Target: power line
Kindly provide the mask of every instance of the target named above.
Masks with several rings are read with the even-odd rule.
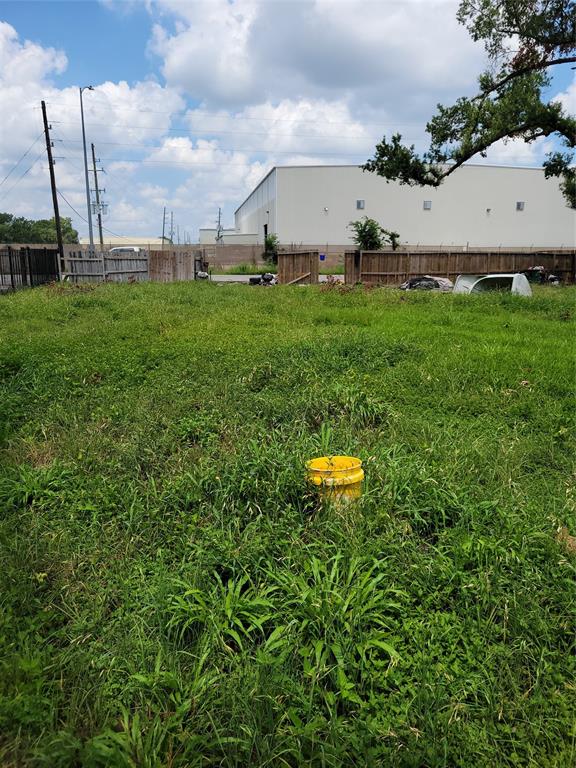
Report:
[[[34,141],[9,172],[0,183],[0,188],[17,167],[20,163],[29,153],[38,141],[43,135],[43,131],[41,131],[37,138]]]
[[[184,112],[190,116],[196,116],[200,115],[222,120],[229,120],[265,122],[305,123],[318,124],[318,118],[313,119],[272,117],[247,116],[235,114],[222,114],[215,112],[185,108],[177,110],[155,110],[131,107],[120,107],[108,101],[101,101],[91,98],[91,111],[94,104],[100,104],[109,110],[133,112],[148,114],[177,115]],[[368,125],[382,128],[399,125],[406,126],[423,126],[422,122],[413,122],[400,124],[388,122],[362,122],[362,125]],[[350,120],[340,121],[322,121],[327,125],[348,125],[355,120],[351,118]],[[63,102],[46,102],[52,104],[70,107],[69,103]]]
[[[167,161],[153,160],[136,160],[128,158],[106,157],[107,162],[129,162],[144,165],[161,165],[178,166],[195,167],[199,166],[204,167],[220,166],[231,167],[248,167],[254,164],[252,161],[240,162],[193,162],[166,160]],[[315,153],[312,152],[307,154],[313,159]],[[262,163],[262,165],[270,165],[270,163]],[[334,157],[337,157],[336,152]]]
[[[193,135],[218,134],[260,136],[269,136],[275,138],[289,138],[296,137],[322,140],[333,139],[364,140],[372,142],[381,140],[382,135],[370,136],[363,135],[321,134],[283,133],[272,133],[268,131],[248,131],[228,130],[213,128],[190,129],[155,126],[140,126],[134,125],[87,122],[92,127],[100,127],[139,131],[157,131],[161,133],[177,133],[181,135]],[[51,121],[55,124],[68,125],[78,125],[79,121],[71,121],[61,120],[59,121]],[[399,124],[394,127],[399,130]]]
[[[126,236],[120,235],[114,232],[103,226],[103,230],[110,234],[111,234],[116,237],[132,242],[133,238],[128,237]]]
[[[43,155],[44,151],[43,149],[26,171],[23,172],[13,185],[0,196],[2,200],[9,194],[32,169],[34,166]]]
[[[72,205],[63,194],[60,190],[57,190],[57,193],[64,201],[69,207],[84,223],[88,223],[87,219],[80,214]],[[114,232],[103,226],[102,229],[112,235],[131,242],[131,238],[124,236]]]
[[[88,223],[87,219],[80,214],[72,205],[67,199],[61,191],[57,189],[57,193],[62,199],[69,207],[80,219],[86,223]]]
[[[306,151],[296,150],[281,150],[273,148],[267,149],[257,149],[245,147],[235,147],[220,146],[216,147],[191,147],[192,151],[197,152],[207,152],[211,151],[228,152],[242,152],[252,154],[276,154],[299,155],[318,155],[335,156],[333,155],[354,157],[366,154],[362,151],[354,152],[330,152],[311,150]],[[149,144],[142,144],[126,142],[99,142],[99,146],[109,146],[132,147],[136,149],[140,149],[152,151],[163,149],[163,146],[156,146]],[[66,141],[80,142],[80,140],[70,139]],[[69,150],[74,150],[71,146]]]

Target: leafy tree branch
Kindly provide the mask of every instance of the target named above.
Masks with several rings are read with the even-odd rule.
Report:
[[[576,119],[565,112],[561,104],[555,101],[547,102],[542,99],[542,90],[551,83],[546,68],[576,60],[576,6],[573,0],[462,0],[457,17],[467,28],[474,40],[484,40],[492,64],[499,62],[497,70],[484,72],[479,78],[479,93],[471,98],[460,97],[451,107],[438,106],[436,115],[428,122],[426,129],[431,138],[429,150],[419,156],[413,146],[404,146],[401,134],[394,134],[389,141],[385,137],[376,147],[374,158],[363,165],[363,169],[404,184],[436,187],[465,162],[478,154],[484,155],[489,147],[499,140],[520,139],[530,143],[541,137],[557,135],[568,149],[576,148]],[[562,191],[569,205],[576,209],[576,171],[572,165],[573,153],[554,152],[548,156],[544,165],[546,177],[559,177]],[[518,39],[518,49],[512,52],[509,39],[512,34]]]

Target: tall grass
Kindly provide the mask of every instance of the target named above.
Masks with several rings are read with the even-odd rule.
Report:
[[[540,289],[531,301],[505,295],[465,296],[287,287],[254,293],[241,285],[167,284],[104,285],[89,291],[65,285],[20,293],[0,300],[1,463],[0,764],[8,766],[508,766],[569,767],[575,763],[574,558],[556,534],[559,525],[575,531],[573,289]],[[359,503],[344,509],[321,502],[304,482],[304,460],[326,452],[359,455],[366,471],[365,491]]]

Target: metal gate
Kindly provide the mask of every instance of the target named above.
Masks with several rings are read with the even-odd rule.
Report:
[[[14,248],[10,246],[0,246],[0,291],[8,291],[26,287],[32,287],[59,280],[58,261],[58,248],[32,248],[28,247]]]

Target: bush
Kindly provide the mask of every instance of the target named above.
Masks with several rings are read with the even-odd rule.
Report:
[[[381,250],[385,244],[390,244],[393,250],[398,249],[400,235],[396,232],[384,229],[377,221],[364,215],[363,219],[351,222],[348,228],[354,229],[354,234],[353,238],[354,242],[360,250]]]
[[[268,234],[265,239],[265,248],[263,256],[265,261],[270,263],[277,266],[278,258],[278,249],[279,245],[278,236],[275,234]]]

